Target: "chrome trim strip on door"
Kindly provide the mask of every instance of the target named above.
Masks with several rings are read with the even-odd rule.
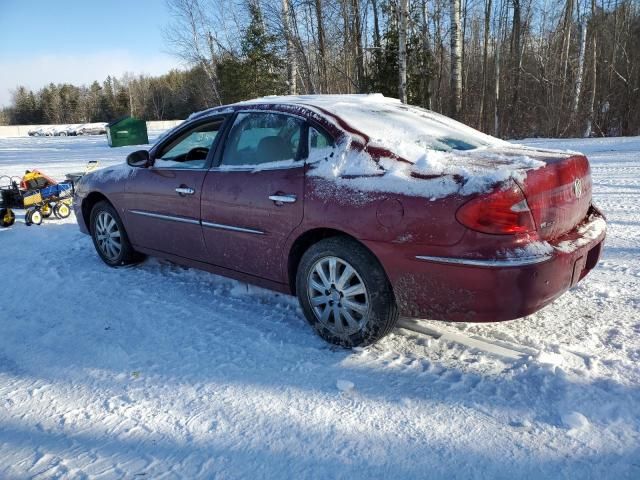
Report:
[[[129,210],[129,212],[138,215],[165,220],[199,225],[200,223],[198,220],[191,218],[173,216],[160,214],[149,212],[137,210]]]
[[[192,218],[180,217],[166,215],[143,211],[137,210],[129,210],[129,212],[138,215],[165,220],[191,224],[200,225],[204,227],[220,229],[253,234],[264,235],[265,232],[253,229],[209,222],[199,221]]]
[[[227,230],[239,232],[263,235],[265,234],[265,232],[257,230],[246,228],[238,227],[222,224],[208,222],[202,221],[201,223],[203,227]]]
[[[512,258],[496,259],[472,259],[448,257],[426,256],[417,256],[414,258],[421,260],[434,262],[470,266],[476,266],[496,268],[499,267],[514,267],[531,265],[548,261],[553,257],[549,255],[541,255],[537,256],[517,257]]]

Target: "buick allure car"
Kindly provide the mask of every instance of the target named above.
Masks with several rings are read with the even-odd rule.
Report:
[[[606,231],[604,216],[592,205],[590,168],[586,157],[577,153],[528,148],[498,140],[441,115],[377,95],[268,97],[199,112],[158,140],[154,147],[129,154],[127,163],[89,173],[78,183],[74,205],[80,229],[91,236],[99,257],[111,267],[129,264],[151,255],[297,296],[308,322],[326,341],[349,347],[374,343],[392,330],[399,316],[468,322],[496,322],[524,317],[544,307],[582,279],[598,262]]]

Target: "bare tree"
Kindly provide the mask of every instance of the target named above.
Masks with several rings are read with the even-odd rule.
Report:
[[[490,29],[491,12],[492,4],[492,0],[485,0],[484,21],[483,47],[482,76],[482,83],[478,119],[478,125],[481,130],[483,128],[484,116],[484,109],[486,93],[488,70],[488,53]]]
[[[429,18],[427,0],[422,0],[422,28],[421,35],[422,39],[423,57],[421,73],[423,85],[422,90],[422,104],[427,108],[431,109],[431,90],[432,74],[430,64],[432,56],[432,52],[430,44],[428,18]]]
[[[375,49],[379,49],[381,45],[380,39],[381,39],[380,29],[379,22],[379,16],[377,0],[371,0],[372,9],[374,26],[373,33],[373,44]]]
[[[592,132],[594,120],[595,99],[596,95],[597,81],[597,37],[595,27],[596,4],[595,0],[591,0],[591,15],[594,26],[591,35],[592,36],[591,43],[592,56],[591,75],[591,92],[588,107],[588,115],[585,124],[585,129],[583,135],[586,138],[590,137]]]
[[[459,118],[462,111],[462,51],[461,28],[461,7],[460,0],[450,0],[451,16],[451,75],[450,79],[451,87],[451,116],[455,118]]]
[[[286,44],[287,64],[288,93],[294,96],[297,92],[296,84],[297,76],[297,61],[295,47],[295,43],[293,37],[292,25],[290,7],[290,0],[283,0],[282,7],[282,15],[284,28],[284,32]]]
[[[206,9],[201,0],[167,0],[170,14],[174,22],[165,32],[165,36],[170,46],[176,54],[189,63],[201,66],[209,79],[216,103],[221,104],[221,98],[219,92],[219,82],[217,72],[217,66],[222,46],[213,32],[216,30],[205,13]]]
[[[354,39],[353,43],[355,47],[355,52],[356,70],[359,92],[364,92],[366,89],[365,66],[364,50],[363,46],[361,22],[360,0],[352,0],[353,28],[353,33]]]
[[[328,93],[327,79],[326,56],[325,37],[325,33],[323,17],[323,0],[315,0],[315,6],[317,23],[318,49],[318,54],[320,85],[320,89],[321,93]]]
[[[587,34],[587,23],[586,18],[581,22],[578,63],[574,86],[574,92],[572,104],[572,114],[576,114],[578,111],[580,96],[582,87],[585,57]]]
[[[398,71],[399,75],[398,86],[398,94],[402,103],[407,103],[407,56],[406,52],[407,36],[408,0],[400,0],[398,36]]]

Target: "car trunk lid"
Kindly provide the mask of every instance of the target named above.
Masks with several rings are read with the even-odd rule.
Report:
[[[539,158],[545,162],[546,166],[528,171],[524,179],[517,182],[522,189],[534,219],[538,233],[541,239],[548,240],[554,239],[571,230],[585,218],[591,203],[592,183],[589,164],[585,155],[544,152],[539,152]]]
[[[514,145],[506,147],[473,150],[459,155],[457,160],[463,162],[472,174],[464,180],[465,188],[479,178],[494,178],[501,187],[474,198],[458,211],[457,218],[467,227],[487,233],[518,233],[535,231],[541,240],[552,240],[574,229],[586,216],[591,203],[592,184],[588,160],[584,155],[558,151],[528,148]]]

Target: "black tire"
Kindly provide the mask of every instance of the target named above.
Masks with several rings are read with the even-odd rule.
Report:
[[[53,208],[53,212],[57,218],[62,219],[68,218],[71,214],[71,210],[70,206],[63,202],[59,202],[55,204]]]
[[[356,241],[347,237],[332,237],[320,241],[309,248],[302,256],[296,275],[296,291],[301,306],[307,320],[317,333],[328,342],[348,348],[373,344],[389,333],[397,323],[398,311],[391,285],[380,263],[373,254]],[[334,272],[333,281],[331,277],[332,263]],[[322,292],[328,284],[332,286]],[[364,286],[364,293],[356,293],[362,290]],[[326,313],[328,309],[332,309],[331,313]],[[336,314],[340,322],[336,323]],[[347,267],[353,269],[353,274]],[[350,307],[357,306],[357,310]]]
[[[50,217],[54,211],[53,210],[54,205],[50,203],[46,204],[44,204],[40,210],[40,211],[42,215],[45,219]]]
[[[90,220],[90,229],[91,235],[96,251],[102,260],[109,266],[116,267],[141,262],[145,257],[134,250],[129,240],[123,224],[118,214],[111,204],[106,201],[97,202],[91,211]],[[100,232],[105,232],[106,226],[102,222],[112,218],[115,224],[108,232],[110,234],[118,233],[118,237],[112,237],[119,239],[119,248],[105,246],[104,234]]]
[[[4,228],[12,226],[15,222],[15,213],[11,209],[3,208],[0,211],[0,227]]]
[[[36,225],[40,225],[42,222],[43,218],[42,214],[39,209],[31,209],[26,211],[25,218],[25,223],[27,226]]]

